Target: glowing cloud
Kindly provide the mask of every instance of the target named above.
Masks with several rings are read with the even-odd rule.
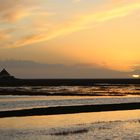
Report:
[[[133,64],[139,64],[140,40],[139,41],[140,27],[139,29],[140,21],[140,0],[110,0],[106,1],[100,0],[93,0],[89,1],[81,0],[60,0],[62,1],[56,0],[0,0],[0,59],[26,59],[45,62],[50,63],[64,63],[68,64],[75,63],[95,63],[99,65],[106,64],[103,66],[113,69],[117,69],[121,70],[128,71]],[[139,74],[139,71],[135,71],[128,76],[134,74]]]
[[[26,36],[18,40],[11,46],[9,47],[19,47],[32,44],[35,43],[41,42],[43,41],[47,41],[53,39],[57,37],[62,36],[75,32],[89,28],[91,28],[91,24],[92,24],[94,28],[95,23],[96,24],[102,22],[108,21],[113,19],[118,18],[124,17],[131,14],[135,11],[139,9],[140,9],[140,2],[134,2],[136,3],[131,3],[127,4],[117,7],[114,8],[110,10],[104,10],[100,12],[94,12],[89,14],[83,15],[76,19],[71,20],[69,23],[65,23],[64,25],[58,27],[58,28],[46,33],[41,33],[34,35],[35,34],[27,36]],[[90,23],[90,27],[89,25]]]

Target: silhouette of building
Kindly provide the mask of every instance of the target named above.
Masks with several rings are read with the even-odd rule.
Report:
[[[14,76],[12,76],[5,70],[7,69],[3,69],[0,73],[0,79],[9,79],[7,80],[11,79],[14,79]]]

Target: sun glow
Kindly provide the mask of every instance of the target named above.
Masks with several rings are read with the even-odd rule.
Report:
[[[135,74],[131,76],[134,78],[139,78],[140,76],[140,75]]]

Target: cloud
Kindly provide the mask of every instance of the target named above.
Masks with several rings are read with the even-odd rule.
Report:
[[[4,67],[13,75],[20,78],[121,78],[127,77],[131,74],[130,73],[117,71],[108,69],[97,65],[95,64],[91,65],[87,64],[79,64],[71,65],[55,64],[51,64],[41,63],[30,61],[12,60],[9,60],[5,61],[0,61],[0,66],[1,68]]]
[[[0,30],[0,41],[5,41],[3,40],[9,39],[9,32],[11,31],[7,30]]]
[[[27,14],[28,16],[28,12],[27,12],[25,7],[24,9],[24,5],[21,5],[24,3],[21,4],[20,0],[19,1],[17,0],[9,0],[11,1],[7,0],[3,1],[4,0],[0,0],[0,19],[1,23],[3,21],[7,22],[16,21],[19,19],[21,19],[21,18],[26,16]]]
[[[50,40],[60,36],[64,36],[72,33],[75,32],[89,28],[94,27],[94,25],[98,24],[99,23],[108,21],[113,19],[120,18],[127,16],[131,14],[135,11],[140,9],[140,2],[136,2],[132,3],[124,4],[120,6],[120,5],[114,8],[112,8],[108,10],[104,10],[87,14],[79,16],[79,17],[72,19],[64,24],[53,29],[49,32],[41,32],[37,34],[28,35],[19,39],[11,46],[9,47],[21,47],[26,45],[30,45],[32,44]]]
[[[89,13],[82,15],[77,16],[66,21],[62,24],[62,22],[57,25],[51,27],[51,20],[49,23],[46,19],[47,16],[48,18],[49,12],[42,8],[36,1],[34,1],[30,0],[29,4],[27,0],[23,1],[19,0],[5,0],[3,3],[3,0],[0,0],[0,21],[13,22],[19,23],[15,30],[16,33],[10,33],[10,35],[14,38],[12,38],[6,42],[8,43],[4,46],[8,48],[13,48],[27,46],[45,41],[49,41],[50,40],[58,37],[67,35],[78,31],[83,30],[94,27],[96,24],[109,21],[113,19],[121,18],[127,16],[131,14],[135,11],[140,9],[140,2],[132,2],[114,6],[108,9],[104,8],[104,10],[99,10]],[[21,20],[24,18],[28,18],[22,22],[16,22]],[[38,28],[34,23],[36,22],[39,21],[39,23]],[[26,26],[32,23],[32,27]],[[27,23],[23,25],[24,22]],[[47,25],[50,24],[50,26]],[[22,27],[23,29],[20,28]],[[25,31],[26,28],[26,33]],[[5,35],[0,35],[3,36]],[[2,36],[1,39],[2,41]]]
[[[26,36],[26,37],[16,41],[13,45],[9,46],[12,48],[24,46],[29,45],[31,44],[41,42],[44,38],[45,40],[45,35],[38,34],[36,35],[32,35]]]
[[[82,0],[73,0],[74,3],[77,3],[81,1]]]
[[[43,41],[44,39],[50,40],[48,39],[52,39],[56,37],[66,35],[70,33],[85,29],[90,28],[89,24],[93,24],[94,25],[98,23],[108,21],[114,19],[123,17],[127,16],[131,14],[135,11],[139,9],[140,9],[140,2],[136,2],[138,3],[131,3],[117,7],[113,8],[114,9],[107,10],[96,12],[95,12],[80,16],[80,17],[71,21],[70,22],[63,25],[62,28],[57,29],[59,30],[56,30],[49,35],[49,38],[45,38],[43,39],[42,37]]]
[[[44,19],[51,15],[50,14],[50,13],[42,8],[40,4],[40,1],[36,0],[14,0],[0,0],[0,42],[1,40],[0,44],[2,48],[8,48],[17,41],[21,39],[18,38],[25,38],[23,37],[27,38],[22,40],[30,39],[27,39],[32,37],[29,37],[32,31],[33,34],[34,30],[30,28],[32,27],[29,28],[29,24],[33,23],[39,20],[40,22],[41,23],[41,19],[43,19],[44,20],[43,25],[46,21]],[[41,25],[40,23],[40,27],[42,27],[42,23]],[[10,30],[10,32],[7,32],[7,30]],[[32,42],[28,42],[30,45]],[[19,41],[21,43],[24,41]],[[24,44],[26,45],[27,43],[22,43]],[[20,48],[20,45],[19,46]]]
[[[23,0],[25,1],[21,0],[0,0],[0,22],[16,22],[25,18],[31,16],[35,14],[43,14],[47,12],[43,11],[40,4],[43,0],[39,1],[35,0]]]

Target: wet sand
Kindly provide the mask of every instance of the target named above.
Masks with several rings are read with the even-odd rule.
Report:
[[[5,140],[11,140],[9,139],[16,140],[38,140],[36,139],[45,140],[75,140],[73,139],[79,140],[84,139],[91,140],[95,139],[102,140],[122,139],[127,140],[131,140],[133,139],[138,140],[140,136],[140,119],[139,121],[140,115],[140,110],[131,110],[126,111],[121,111],[101,112],[87,113],[71,114],[47,116],[37,116],[23,117],[5,118],[1,118],[0,121],[0,139]]]

